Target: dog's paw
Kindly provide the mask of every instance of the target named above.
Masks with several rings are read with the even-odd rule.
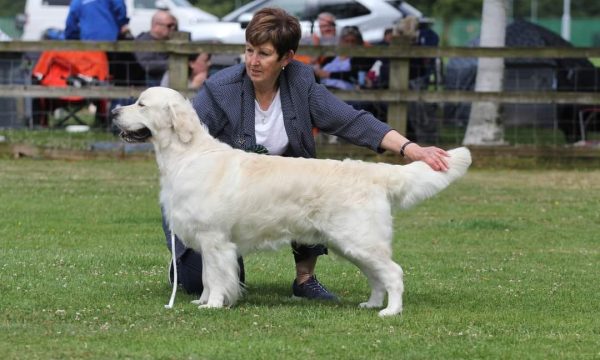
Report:
[[[198,309],[215,309],[224,308],[224,305],[222,304],[214,304],[206,303],[208,304],[203,304],[198,306]]]
[[[212,308],[222,308],[226,306],[225,298],[221,296],[212,296],[207,299],[207,301],[202,301],[204,300],[202,296],[199,300],[199,309]]]
[[[402,309],[396,310],[388,308],[386,308],[382,310],[377,314],[381,317],[384,317],[396,315],[401,313],[402,311]]]
[[[190,303],[197,305],[203,305],[208,303],[209,295],[209,291],[205,288],[198,300],[194,300]]]
[[[206,301],[200,298],[201,299],[196,300],[192,300],[191,303],[195,305],[202,305],[206,304]]]
[[[362,302],[364,303],[360,303],[359,306],[361,308],[369,309],[376,308],[380,308],[384,305],[380,302]]]

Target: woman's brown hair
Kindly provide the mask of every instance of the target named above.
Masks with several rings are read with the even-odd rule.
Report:
[[[298,47],[301,36],[301,27],[298,19],[279,8],[263,8],[254,14],[253,18],[248,25],[245,33],[247,42],[254,46],[256,46],[271,42],[275,48],[278,54],[280,59],[291,50],[296,52]]]

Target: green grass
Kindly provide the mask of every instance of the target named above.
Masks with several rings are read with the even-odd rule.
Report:
[[[34,131],[27,129],[0,129],[0,136],[4,137],[7,143],[18,144],[24,144],[43,148],[56,149],[79,150],[86,150],[90,148],[91,144],[98,141],[119,141],[117,137],[111,133],[104,130],[96,129],[87,132],[77,133],[71,133],[67,132],[63,129],[57,129],[48,128],[44,129],[38,129]]]
[[[600,171],[546,171],[476,170],[438,196],[396,217],[395,257],[405,270],[404,314],[380,320],[375,310],[358,310],[357,304],[369,297],[367,282],[352,265],[334,255],[320,258],[318,268],[319,278],[343,299],[339,304],[293,301],[289,294],[294,271],[290,248],[246,256],[248,292],[235,308],[223,310],[199,310],[189,302],[194,298],[179,291],[174,310],[163,309],[171,292],[165,276],[169,254],[164,244],[158,206],[158,176],[154,161],[57,161],[0,159],[0,304],[0,353],[3,359],[140,359],[147,358],[186,359],[491,359],[591,359],[600,357],[600,265]]]

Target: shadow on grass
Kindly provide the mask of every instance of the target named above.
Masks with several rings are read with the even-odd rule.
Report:
[[[279,307],[310,308],[316,305],[347,309],[352,309],[357,308],[359,302],[356,297],[348,298],[341,297],[339,301],[313,300],[301,299],[292,297],[291,285],[268,283],[266,284],[249,284],[236,306],[251,307]],[[177,293],[176,303],[185,304],[198,299],[200,295],[187,293],[183,288],[179,287]],[[171,292],[171,287],[166,285],[161,285],[153,289],[156,298],[167,303]]]

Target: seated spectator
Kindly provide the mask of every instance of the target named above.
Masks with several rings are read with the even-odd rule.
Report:
[[[313,66],[316,77],[320,79],[320,82],[330,89],[351,90],[359,89],[367,86],[366,82],[366,74],[372,65],[373,60],[369,58],[353,57],[343,55],[339,55],[325,60],[323,65],[316,64]],[[344,47],[365,46],[360,30],[355,26],[347,26],[341,29],[339,40],[339,46]],[[353,101],[348,103],[358,110],[365,110],[372,113],[375,109],[374,104],[370,102]],[[328,142],[333,143],[337,142],[337,138],[332,135],[328,135]]]
[[[338,40],[336,24],[336,17],[332,14],[327,12],[323,12],[318,15],[316,22],[318,23],[319,33],[313,32],[310,37],[306,37],[301,40],[301,45],[311,45],[316,46],[325,45],[334,45],[338,44]],[[308,55],[296,54],[295,59],[307,64],[322,64],[326,57],[320,56],[313,57]]]
[[[374,63],[373,59],[358,57],[351,57],[339,55],[325,62],[322,66],[316,65],[314,66],[316,76],[321,79],[321,83],[330,88],[335,88],[345,90],[353,90],[362,87],[368,87],[365,81],[366,74]],[[361,46],[365,46],[360,30],[355,26],[347,26],[342,29],[339,40],[339,45],[343,47]]]
[[[188,57],[188,88],[197,90],[202,86],[204,82],[208,77],[211,64],[211,53],[200,53],[198,54],[193,54]],[[160,85],[165,87],[169,87],[169,76],[168,70],[164,75],[161,81]]]
[[[317,19],[320,35],[313,33],[311,38],[312,42],[312,45],[334,45],[338,43],[337,31],[336,24],[336,17],[332,14],[327,12],[323,12],[318,15]]]
[[[135,40],[138,41],[162,41],[170,39],[173,33],[176,31],[178,26],[176,18],[167,10],[158,10],[152,18],[150,31],[141,33]],[[163,76],[168,68],[168,53],[146,52],[140,52],[135,54],[136,60],[144,69],[146,73],[146,86],[156,86],[160,85]]]
[[[375,45],[381,45],[386,46],[390,45],[393,37],[393,28],[389,27],[391,28],[386,28],[384,31],[383,37],[381,41],[378,41],[371,44]]]
[[[435,58],[417,58],[410,60],[410,65],[409,78],[411,81],[411,86],[415,88],[426,88],[430,83],[430,78],[435,72]],[[437,47],[439,44],[439,36],[430,26],[431,22],[430,19],[423,18],[419,20],[417,27],[417,36],[415,42],[416,45],[421,46],[426,46]]]
[[[438,46],[439,42],[439,36],[430,27],[430,19],[422,18],[420,19],[413,16],[408,16],[399,23],[397,31],[397,35],[405,38],[413,44],[419,46]],[[409,73],[410,89],[421,89],[426,88],[429,84],[429,78],[435,71],[435,58],[411,58],[409,62],[410,64]],[[380,78],[378,80],[378,87],[387,89],[389,80],[389,59],[381,59],[383,64],[381,70]],[[384,33],[384,40],[376,44],[386,46],[390,44],[393,36],[391,29],[387,29]]]
[[[438,125],[436,119],[437,104],[433,103],[427,103],[411,102],[409,106],[407,120],[407,134],[409,138],[413,138],[420,142],[431,143],[436,143],[438,138]],[[395,35],[405,38],[413,44],[419,46],[437,46],[439,42],[439,37],[430,27],[430,20],[421,18],[421,20],[413,16],[408,16],[400,22]],[[409,89],[418,91],[427,90],[430,84],[430,76],[435,73],[435,58],[411,58],[409,61]],[[379,88],[387,88],[389,84],[389,72],[390,64],[389,59],[381,59],[382,63],[380,71],[380,76],[377,82]],[[388,115],[382,112],[378,115],[384,117]],[[386,112],[387,109],[381,108]]]

